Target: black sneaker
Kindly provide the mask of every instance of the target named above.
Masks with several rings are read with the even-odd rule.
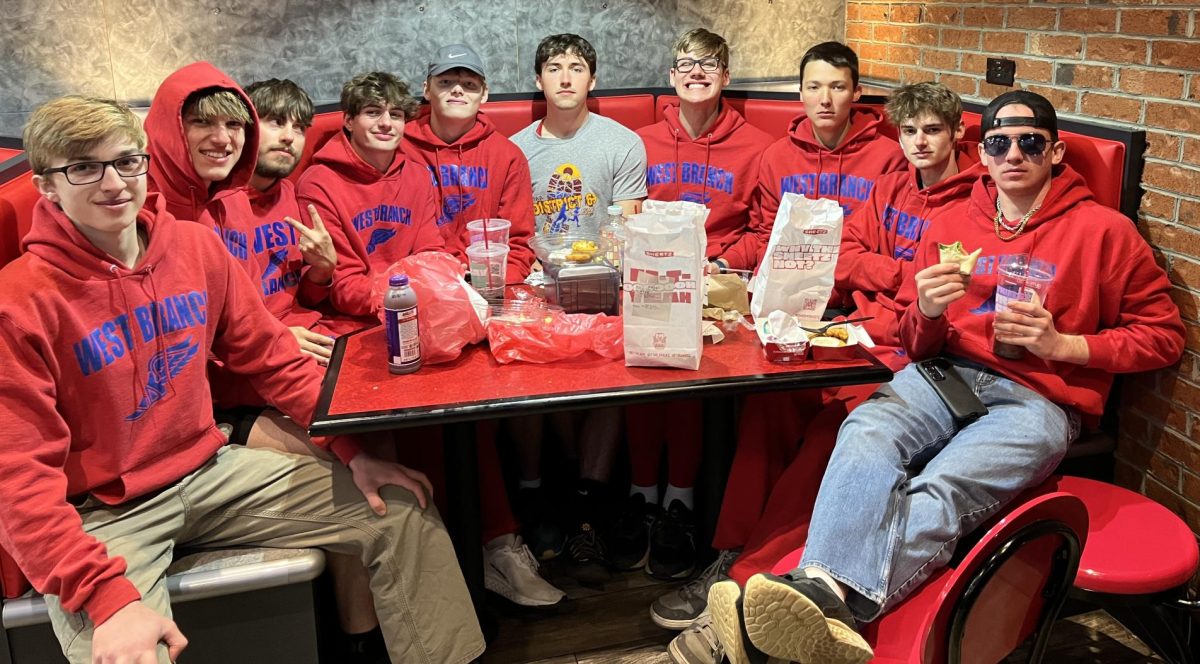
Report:
[[[650,609],[651,617],[654,623],[665,629],[682,630],[686,628],[703,613],[707,605],[709,590],[717,582],[728,579],[728,572],[740,552],[732,550],[723,550],[718,553],[718,558],[693,580],[678,588],[657,598],[652,604]]]
[[[580,524],[576,531],[567,541],[564,552],[569,558],[571,565],[571,575],[582,585],[590,587],[601,587],[612,578],[607,563],[604,542],[591,523],[584,522]]]
[[[629,496],[622,512],[615,520],[605,539],[608,546],[610,562],[615,569],[625,571],[639,569],[645,566],[650,556],[650,533],[662,510],[656,505],[647,504],[644,495],[634,494]]]
[[[694,575],[697,555],[695,540],[696,527],[693,512],[679,500],[673,500],[664,517],[657,520],[651,529],[649,559],[646,569],[647,573],[656,578],[666,580],[674,580],[687,578]]]
[[[562,553],[566,538],[565,533],[553,517],[549,499],[544,490],[540,488],[523,488],[518,492],[517,505],[517,515],[522,524],[523,539],[536,559],[545,561],[550,560]]]
[[[873,658],[873,651],[857,630],[857,623],[847,606],[824,581],[814,578],[757,574],[748,579],[742,601],[741,616],[746,634],[755,648],[768,655],[790,661],[809,661],[833,664],[864,664]]]

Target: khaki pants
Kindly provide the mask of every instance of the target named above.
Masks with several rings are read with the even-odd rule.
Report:
[[[387,502],[388,515],[380,518],[370,510],[345,467],[308,457],[226,445],[201,468],[158,493],[113,508],[90,498],[79,510],[86,531],[106,545],[110,556],[124,556],[128,568],[125,576],[141,591],[144,604],[166,616],[172,615],[164,576],[176,546],[205,548],[251,545],[285,548],[311,547],[359,556],[368,570],[373,598],[391,660],[395,663],[445,664],[472,661],[484,651],[484,641],[447,532],[433,505],[422,511],[409,491],[386,486],[381,494]],[[85,613],[65,613],[55,596],[47,596],[52,626],[71,663],[90,663],[93,625]],[[166,647],[159,646],[159,661],[168,662]]]

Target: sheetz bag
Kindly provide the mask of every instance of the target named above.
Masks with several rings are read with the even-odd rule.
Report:
[[[698,369],[703,351],[702,316],[706,240],[705,227],[708,209],[701,204],[683,201],[664,202],[650,200],[645,202],[642,213],[631,216],[626,225],[625,257],[622,262],[623,278],[622,313],[624,324],[625,365]]]
[[[837,202],[829,199],[809,199],[794,193],[785,193],[777,214],[764,258],[752,286],[751,315],[757,320],[779,310],[811,320],[820,320],[832,291],[843,223],[843,209]]]

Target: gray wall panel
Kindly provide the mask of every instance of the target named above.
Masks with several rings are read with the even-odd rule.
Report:
[[[5,19],[0,26],[0,135],[17,135],[26,113],[44,100],[66,93],[98,94],[136,102],[149,101],[161,79],[179,66],[205,58],[243,83],[270,76],[294,78],[319,101],[336,100],[347,76],[372,69],[390,70],[411,83],[419,94],[427,56],[439,45],[463,40],[476,46],[488,67],[492,92],[534,91],[532,65],[537,42],[548,33],[576,32],[591,40],[598,50],[598,88],[666,86],[672,40],[683,30],[700,26],[723,33],[732,43],[732,72],[736,81],[794,77],[799,56],[810,44],[844,35],[845,0],[299,0],[104,0],[86,3],[67,0],[3,0]]]

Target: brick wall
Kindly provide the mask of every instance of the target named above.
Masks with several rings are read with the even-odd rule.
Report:
[[[1148,139],[1139,227],[1169,273],[1188,332],[1187,352],[1179,366],[1127,380],[1122,394],[1117,470],[1118,482],[1141,491],[1180,513],[1197,533],[1200,528],[1200,194],[1200,4],[1158,0],[994,0],[986,2],[847,1],[846,40],[860,55],[863,76],[878,80],[908,82],[936,79],[973,101],[985,101],[1009,89],[984,82],[985,58],[992,54],[1016,60],[1016,85],[1045,95],[1063,113],[1147,129]]]

